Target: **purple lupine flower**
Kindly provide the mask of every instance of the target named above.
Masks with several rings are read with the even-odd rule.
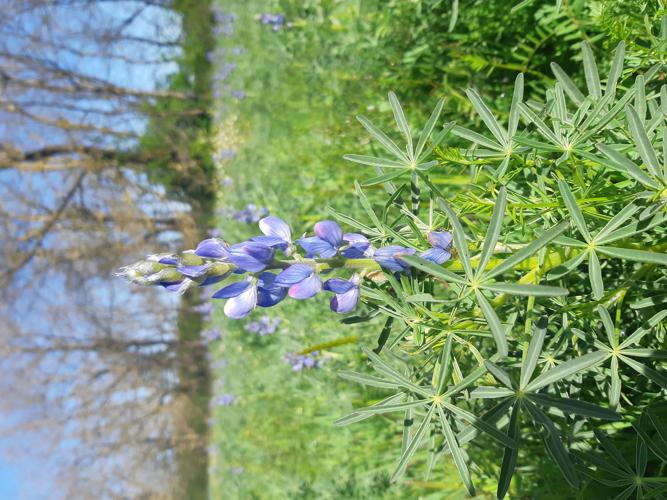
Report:
[[[336,222],[330,220],[327,220],[316,223],[313,230],[317,236],[302,238],[297,241],[306,252],[306,257],[311,257],[318,255],[322,258],[330,258],[335,256],[339,248],[343,242],[343,235],[342,230]]]
[[[233,180],[231,177],[227,176],[225,176],[222,180],[223,185],[228,186],[232,185],[233,184]]]
[[[278,275],[275,280],[275,284],[281,287],[288,288],[288,293],[290,297],[297,299],[307,299],[312,297],[318,293],[322,287],[321,281],[314,269],[304,264],[293,264]]]
[[[324,290],[330,291],[335,294],[330,303],[331,310],[337,313],[344,314],[350,312],[355,309],[359,300],[360,292],[359,288],[360,284],[360,275],[354,274],[349,280],[345,280],[337,278],[333,278],[326,281],[323,286]]]
[[[239,271],[256,272],[262,271],[272,260],[274,256],[274,249],[264,244],[247,240],[246,242],[235,244],[230,247],[229,258],[234,265],[236,265]]]
[[[217,406],[229,406],[233,405],[236,401],[236,397],[234,395],[230,394],[224,394],[220,396],[216,398],[215,397],[214,404]]]
[[[223,335],[221,330],[218,328],[212,328],[204,330],[199,335],[208,343],[219,340],[221,339]]]
[[[425,251],[420,254],[421,257],[437,264],[442,264],[450,259],[451,257],[452,234],[447,231],[438,232],[436,231],[430,231],[427,236],[428,241],[432,246],[432,248]]]
[[[241,100],[245,99],[246,95],[245,91],[243,90],[236,90],[231,92],[231,95],[234,99]]]
[[[394,245],[383,247],[376,250],[373,257],[376,262],[382,267],[395,272],[402,272],[407,270],[410,266],[399,258],[402,255],[411,255],[415,253],[415,249]]]
[[[261,307],[271,307],[277,304],[283,300],[287,294],[287,289],[276,284],[276,280],[277,276],[275,274],[268,272],[264,272],[259,275],[258,281],[257,294],[258,292],[257,305]]]
[[[244,48],[239,46],[236,46],[232,48],[232,54],[236,55],[240,55],[244,53],[245,49]]]
[[[280,218],[273,216],[263,218],[259,222],[259,226],[264,236],[254,237],[249,241],[258,242],[270,247],[284,250],[288,256],[289,254],[288,250],[291,245],[291,231],[288,225]]]
[[[246,316],[257,306],[257,280],[253,278],[248,278],[245,280],[233,283],[217,291],[212,297],[213,299],[223,298],[228,299],[224,307],[224,311],[225,315],[233,319],[238,319]]]
[[[291,367],[293,372],[299,372],[305,369],[313,369],[320,368],[322,363],[321,359],[319,359],[319,351],[314,351],[308,354],[298,354],[288,353],[283,356],[283,360]]]
[[[206,239],[200,242],[194,252],[196,256],[216,259],[222,259],[229,258],[230,254],[229,251],[229,247],[225,241],[219,238],[212,238]]]
[[[363,235],[356,233],[347,233],[343,235],[343,240],[349,244],[342,248],[340,253],[346,258],[353,259],[368,258],[373,256],[375,250],[368,239]]]
[[[212,228],[207,231],[207,235],[211,238],[220,238],[222,233],[221,233],[220,229],[216,228]]]

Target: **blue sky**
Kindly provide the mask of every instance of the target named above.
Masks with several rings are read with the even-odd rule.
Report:
[[[10,437],[0,438],[0,500],[20,498],[35,500],[45,498],[53,499],[62,497],[54,488],[54,477],[50,475],[54,469],[47,460],[57,461],[57,450],[54,455],[46,455],[48,450],[40,449],[39,439],[34,437],[28,441],[23,437]],[[60,65],[94,77],[101,78],[116,84],[144,90],[152,90],[174,67],[174,63],[136,67],[130,66],[120,60],[110,61],[92,57],[79,59],[67,54],[58,54],[57,50],[51,54],[38,54],[41,56],[54,58]],[[158,16],[168,16],[165,11],[158,9],[149,9],[137,17],[126,32],[136,36],[154,37],[154,22],[174,24],[174,28],[169,35],[173,36],[179,30],[177,20],[172,17],[162,19]],[[59,29],[75,29],[77,24],[84,20],[85,10],[77,9],[76,6],[51,11],[57,12]],[[17,144],[26,144],[31,131],[23,129],[15,123],[5,123],[4,127],[0,122],[0,142],[5,141]],[[115,16],[127,16],[133,2],[129,1],[124,6],[121,1],[110,4],[100,3],[96,10],[110,19]],[[26,31],[42,21],[28,15],[25,19],[13,20]],[[18,39],[1,41],[8,46],[17,46],[22,42]],[[84,48],[75,39],[62,36],[78,49]],[[28,293],[24,299],[27,306],[34,298]],[[25,449],[26,453],[22,452],[17,457],[17,449]],[[129,126],[133,127],[142,126],[140,121]],[[6,420],[9,415],[0,415],[0,420]],[[127,52],[138,49],[126,47]],[[49,456],[49,459],[39,457]],[[118,51],[124,50],[119,46]],[[61,448],[60,453],[66,452]]]

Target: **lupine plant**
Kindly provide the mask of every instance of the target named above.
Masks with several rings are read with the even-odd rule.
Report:
[[[312,234],[295,239],[287,222],[271,215],[258,221],[262,235],[234,244],[212,237],[180,255],[158,255],[123,269],[122,274],[136,283],[160,285],[174,292],[226,282],[212,297],[225,300],[224,313],[231,318],[245,317],[257,307],[274,307],[287,298],[307,300],[324,291],[331,294],[331,310],[347,315],[342,322],[376,324],[381,328],[373,349],[362,348],[374,374],[360,368],[339,373],[344,379],[388,392],[382,401],[356,409],[336,422],[345,426],[381,414],[393,415],[403,437],[392,479],[398,482],[418,455],[426,456],[425,476],[435,473],[438,460],[452,460],[468,493],[475,494],[472,477],[496,478],[498,499],[507,495],[516,469],[535,474],[532,462],[550,460],[561,472],[573,498],[592,481],[609,489],[609,498],[660,498],[667,494],[667,422],[664,405],[667,377],[665,372],[667,249],[667,87],[660,85],[665,69],[657,65],[642,74],[623,70],[624,44],[618,46],[606,79],[601,77],[590,46],[583,44],[584,90],[554,64],[555,83],[540,102],[524,98],[524,75],[518,75],[506,123],[494,116],[478,92],[470,88],[466,94],[487,130],[473,130],[440,120],[444,104],[440,100],[423,128],[415,134],[395,94],[388,98],[403,144],[362,116],[358,120],[387,155],[349,154],[346,158],[372,173],[354,187],[366,219],[355,218],[330,208],[333,219],[315,223]],[[464,174],[473,180],[465,190],[448,185],[448,176]],[[487,458],[495,448],[503,457],[496,462]],[[294,356],[293,366],[305,367],[307,362]],[[627,452],[628,442],[637,453],[631,460]],[[387,194],[383,204],[377,192],[381,186]]]

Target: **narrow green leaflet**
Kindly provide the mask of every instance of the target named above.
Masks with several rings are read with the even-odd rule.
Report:
[[[661,168],[655,152],[644,128],[642,121],[633,107],[629,105],[625,108],[628,119],[629,128],[640,155],[644,163],[655,178],[661,178]]]
[[[514,268],[515,266],[534,255],[536,252],[551,242],[555,238],[564,232],[569,226],[568,222],[564,221],[550,228],[529,244],[494,267],[483,275],[487,280]]]
[[[399,101],[395,93],[390,91],[388,95],[394,117],[398,127],[405,139],[407,144],[407,155],[409,160],[413,161],[414,157],[412,137],[411,131]]]
[[[372,136],[389,152],[395,155],[399,159],[405,162],[409,161],[404,152],[397,146],[395,142],[388,137],[384,132],[377,127],[369,120],[363,116],[357,116],[357,119]]]
[[[516,466],[518,455],[518,448],[505,447],[497,488],[497,499],[502,500],[509,489],[512,477]],[[520,423],[519,418],[521,402],[516,402],[512,410],[510,421],[508,428],[508,437],[518,441],[520,437]]]
[[[409,444],[399,459],[399,460],[391,477],[391,481],[394,482],[398,480],[404,473],[408,463],[418,448],[430,426],[430,422],[436,405],[431,405]]]
[[[438,198],[438,204],[448,215],[454,227],[453,237],[454,239],[454,245],[459,254],[460,259],[463,265],[466,275],[469,280],[473,279],[474,275],[469,255],[467,243],[462,225],[454,212],[444,199]]]
[[[523,390],[531,379],[540,356],[547,328],[547,321],[546,317],[542,317],[537,323],[532,336],[528,349],[521,367],[520,382],[519,387]]]
[[[438,414],[443,427],[443,432],[450,451],[461,478],[468,492],[471,496],[475,496],[475,490],[472,482],[471,477],[462,452],[445,414],[440,406],[437,406]]]
[[[475,290],[475,295],[477,302],[480,306],[489,326],[497,346],[498,352],[501,356],[506,356],[508,352],[508,346],[505,334],[505,329],[501,323],[495,311],[491,305],[480,290]]]
[[[452,272],[445,269],[439,265],[414,255],[401,255],[401,260],[407,263],[411,266],[444,281],[448,282],[452,282],[460,284],[466,284],[467,282],[460,276]]]
[[[426,142],[431,135],[434,129],[442,111],[444,104],[444,99],[440,99],[436,105],[429,118],[426,124],[420,134],[419,140],[415,152],[415,158],[417,162],[419,160],[426,144]]]
[[[507,131],[501,126],[491,112],[477,92],[473,89],[466,89],[466,94],[477,112],[488,128],[500,144],[506,147],[509,145],[509,140]]]
[[[381,388],[396,389],[400,387],[397,383],[376,377],[369,375],[355,372],[345,371],[340,371],[336,374],[341,378],[355,382],[364,385]]]
[[[561,287],[548,286],[544,285],[521,284],[511,283],[502,283],[486,283],[479,286],[481,288],[499,293],[507,293],[512,295],[527,296],[563,296],[568,295],[568,290]]]
[[[527,397],[532,401],[543,406],[558,408],[565,413],[569,414],[573,414],[607,420],[620,420],[621,416],[616,412],[612,410],[600,407],[596,405],[582,401],[566,398],[558,398],[543,394],[531,394]]]
[[[599,252],[609,256],[629,260],[659,264],[660,265],[667,266],[667,254],[657,252],[604,246],[595,247]]]
[[[583,61],[586,83],[590,95],[597,99],[601,98],[601,86],[596,62],[591,48],[587,41],[582,44]]]
[[[508,131],[509,137],[512,138],[516,133],[520,115],[520,109],[519,105],[523,102],[524,86],[524,77],[523,73],[519,73],[516,78],[514,88],[509,118]]]
[[[578,230],[587,242],[593,241],[588,230],[582,213],[569,187],[565,181],[559,180],[558,182],[559,188],[565,204]]]
[[[526,386],[526,390],[532,392],[540,389],[553,383],[568,377],[578,372],[586,370],[600,363],[609,356],[607,352],[592,352],[560,364],[538,376]]]
[[[599,300],[604,296],[604,287],[599,259],[594,251],[590,251],[588,254],[589,262],[589,277],[593,293],[593,299]]]
[[[482,248],[478,265],[475,276],[479,277],[486,267],[492,255],[499,237],[502,226],[504,216],[507,203],[506,202],[507,191],[504,186],[499,190],[497,199],[495,203],[493,213],[487,231]]]

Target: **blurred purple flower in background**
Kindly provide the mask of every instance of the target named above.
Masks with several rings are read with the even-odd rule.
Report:
[[[245,326],[245,331],[256,334],[260,336],[264,336],[273,334],[281,323],[281,319],[277,317],[272,318],[266,315],[257,320],[249,323]]]
[[[244,90],[236,90],[231,92],[231,96],[235,99],[239,100],[243,100],[246,96],[246,94]]]
[[[213,310],[213,306],[212,302],[204,302],[192,307],[192,311],[202,316],[203,319],[209,319],[211,315]]]
[[[300,354],[288,353],[283,356],[283,360],[291,367],[293,372],[300,372],[306,369],[316,369],[321,367],[323,361],[318,351],[314,351],[307,354]]]
[[[212,328],[203,330],[200,334],[203,339],[208,343],[216,341],[222,339],[223,335],[222,331],[218,328]]]
[[[284,14],[262,13],[257,16],[257,18],[261,24],[272,26],[271,27],[273,31],[279,31],[285,24],[286,19]]]
[[[242,222],[248,224],[257,223],[261,219],[269,214],[269,210],[265,207],[258,207],[254,203],[249,203],[243,210],[236,211],[231,214],[231,218],[239,222]]]
[[[216,406],[229,406],[233,405],[236,401],[236,397],[234,395],[230,394],[223,394],[213,400],[213,404]]]

